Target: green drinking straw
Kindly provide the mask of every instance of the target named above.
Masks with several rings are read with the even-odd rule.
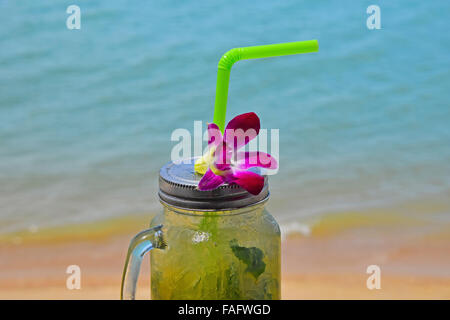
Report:
[[[272,57],[304,53],[317,52],[318,50],[318,40],[309,40],[307,41],[293,42],[268,45],[237,48],[232,49],[225,53],[220,60],[218,66],[216,92],[214,114],[213,122],[218,125],[221,131],[224,131],[229,83],[230,73],[232,67],[235,62],[245,59],[252,59]]]

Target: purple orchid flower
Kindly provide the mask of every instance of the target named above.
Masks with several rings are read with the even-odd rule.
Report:
[[[260,121],[258,117],[255,113],[251,112],[236,116],[227,124],[223,137],[217,125],[213,123],[208,124],[208,152],[195,162],[195,171],[204,175],[199,182],[198,189],[203,191],[216,189],[224,183],[233,184],[237,184],[252,194],[256,195],[260,193],[264,186],[264,177],[254,172],[247,170],[252,167],[261,167],[269,169],[277,169],[277,161],[269,154],[257,151],[252,152],[248,151],[237,151],[258,135],[260,128]]]

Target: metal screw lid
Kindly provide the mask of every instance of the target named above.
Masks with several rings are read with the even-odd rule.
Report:
[[[213,211],[216,210],[237,209],[255,204],[268,198],[269,194],[268,187],[268,179],[265,175],[265,182],[263,190],[257,195],[252,195],[244,189],[235,184],[225,184],[216,189],[209,191],[201,191],[197,189],[198,183],[202,176],[194,172],[194,168],[195,158],[190,159],[179,163],[170,162],[163,166],[160,171],[159,182],[159,196],[161,201],[170,205],[186,209],[209,210]]]

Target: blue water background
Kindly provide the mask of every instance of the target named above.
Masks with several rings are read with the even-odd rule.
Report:
[[[212,121],[217,62],[224,52],[234,47],[314,39],[320,42],[320,53],[240,62],[232,68],[227,117],[250,111],[258,112],[264,128],[280,128],[280,171],[271,180],[272,197],[269,207],[279,220],[288,221],[335,211],[384,207],[412,201],[448,201],[450,194],[450,49],[449,24],[450,1],[376,1],[381,9],[381,30],[368,30],[366,9],[373,1],[149,1],[137,2],[121,0],[0,1],[0,232],[103,219],[132,214],[146,214],[158,211],[157,176],[160,166],[169,160],[171,149],[170,135],[175,128],[193,129],[193,120]],[[65,9],[73,3],[81,7],[81,30],[67,30]],[[432,219],[448,219],[450,206],[444,207]]]

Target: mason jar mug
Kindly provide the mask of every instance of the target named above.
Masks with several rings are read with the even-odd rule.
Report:
[[[146,253],[150,251],[151,279],[151,299],[212,299],[216,300],[229,299],[280,299],[280,232],[278,224],[265,208],[269,195],[267,177],[262,191],[257,195],[252,195],[237,185],[224,185],[212,191],[201,191],[196,188],[201,177],[195,173],[193,161],[186,163],[168,163],[160,170],[159,185],[159,198],[164,210],[153,219],[150,228],[139,233],[131,241],[126,260],[122,282],[121,299],[134,299],[141,261]]]

